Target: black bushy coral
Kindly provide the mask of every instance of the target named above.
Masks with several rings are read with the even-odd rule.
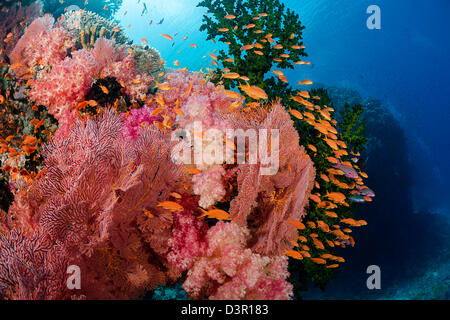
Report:
[[[232,57],[233,62],[223,62],[223,66],[241,75],[249,77],[252,84],[260,87],[270,94],[278,95],[287,89],[288,85],[275,77],[268,77],[269,71],[275,66],[281,68],[293,68],[293,63],[306,55],[301,41],[303,27],[297,14],[284,6],[279,0],[233,0],[229,1],[217,0],[202,0],[198,6],[206,7],[213,16],[205,15],[200,30],[207,31],[207,39],[217,39],[228,44],[229,51],[220,50],[218,58],[222,60]],[[250,50],[240,50],[244,45],[259,43],[261,47],[255,47]],[[226,88],[234,87],[235,82],[224,78],[224,84]],[[272,40],[284,47],[281,49],[272,49]],[[236,19],[225,19],[226,15],[235,15]],[[221,28],[229,29],[229,32],[220,32]],[[279,57],[282,54],[289,54],[288,58]],[[254,53],[254,51],[262,52],[262,56]],[[256,25],[251,28],[244,28],[252,24]],[[267,40],[267,35],[272,35],[271,39]]]

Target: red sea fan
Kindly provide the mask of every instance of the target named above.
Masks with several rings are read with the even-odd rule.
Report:
[[[298,134],[289,115],[279,103],[256,110],[246,115],[234,115],[233,117],[236,128],[255,129],[279,130],[279,171],[274,175],[261,175],[261,158],[257,164],[247,164],[239,165],[238,174],[238,196],[231,201],[230,213],[234,221],[243,226],[249,226],[252,237],[250,243],[253,251],[267,255],[279,255],[293,247],[297,236],[297,230],[292,226],[288,224],[288,220],[300,220],[305,213],[304,209],[315,177],[315,171],[312,162],[306,154],[303,148],[299,146],[299,139]]]
[[[172,213],[156,205],[168,199],[170,193],[178,190],[184,177],[182,169],[170,161],[170,134],[162,132],[151,126],[144,127],[137,141],[127,141],[122,139],[123,116],[108,110],[98,118],[76,123],[67,137],[54,137],[44,150],[44,174],[38,182],[31,187],[29,194],[29,202],[44,231],[48,233],[51,240],[61,243],[70,254],[70,263],[80,266],[82,273],[82,292],[88,299],[105,298],[135,298],[149,290],[179,277],[181,273],[165,259],[173,221]]]

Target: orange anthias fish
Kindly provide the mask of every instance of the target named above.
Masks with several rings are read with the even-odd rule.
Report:
[[[292,250],[288,250],[284,252],[284,254],[298,260],[302,260],[303,258],[302,254],[300,252]]]
[[[291,220],[287,222],[292,225],[294,227],[299,230],[304,230],[306,228],[304,224],[302,222],[298,221],[295,221]]]
[[[298,110],[292,109],[288,111],[295,117],[301,120],[302,118],[303,120],[303,116]]]
[[[346,197],[345,195],[339,192],[332,192],[327,194],[326,197],[333,201],[338,202],[336,203],[340,203],[344,201],[345,201]]]
[[[162,34],[160,35],[167,39],[172,41],[173,39],[170,35],[166,34]]]
[[[157,206],[158,206],[171,211],[180,211],[184,210],[183,206],[175,202],[171,201],[163,201],[165,202],[158,203]]]
[[[240,77],[241,76],[237,73],[236,73],[230,72],[232,73],[227,73],[223,74],[223,77],[227,79],[236,79]]]
[[[240,50],[243,51],[253,49],[254,45],[252,44],[250,45],[244,45],[243,48],[242,46]]]
[[[100,84],[100,88],[104,94],[108,95],[109,93],[109,91],[105,86],[101,85]]]
[[[306,79],[302,81],[298,81],[298,85],[310,85],[314,83],[310,80],[308,79],[307,79]]]
[[[231,15],[227,15],[223,18],[230,20],[232,20],[236,18],[236,16],[234,15],[229,14]]]
[[[248,84],[244,86],[242,85],[239,86],[247,95],[256,100],[263,99],[268,99],[268,97],[264,90],[256,86],[251,86]]]
[[[199,217],[202,217],[207,216],[208,218],[212,218],[220,220],[231,220],[229,213],[223,210],[217,209],[213,209],[208,211],[207,212],[203,210],[201,211],[205,212],[204,214]]]

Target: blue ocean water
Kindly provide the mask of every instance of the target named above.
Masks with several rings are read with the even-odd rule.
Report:
[[[317,290],[310,290],[303,298],[322,298],[343,299],[366,298],[409,299],[443,297],[439,290],[449,291],[448,284],[449,268],[448,251],[438,253],[441,259],[435,259],[430,247],[436,247],[436,243],[445,242],[443,248],[448,247],[448,236],[431,241],[425,232],[436,232],[428,217],[438,214],[442,222],[450,218],[450,168],[448,161],[450,154],[450,117],[448,76],[450,72],[450,28],[446,22],[450,7],[450,2],[446,0],[423,1],[411,0],[351,0],[340,1],[322,0],[283,0],[286,6],[298,13],[304,26],[303,39],[311,66],[298,66],[293,70],[286,70],[285,74],[291,83],[308,78],[325,86],[356,89],[363,97],[375,97],[390,111],[403,129],[407,154],[410,164],[408,185],[394,186],[405,192],[391,197],[400,197],[392,210],[387,212],[376,212],[387,208],[381,205],[372,210],[369,221],[380,217],[379,222],[365,235],[363,230],[358,236],[362,237],[361,247],[349,250],[348,261],[338,278],[329,285],[325,293]],[[196,7],[198,0],[180,0],[150,1],[124,0],[122,7],[115,17],[124,27],[135,42],[140,43],[142,38],[146,38],[150,45],[158,49],[169,67],[174,67],[173,61],[178,60],[181,68],[187,66],[190,71],[211,68],[208,53],[222,49],[223,45],[206,40],[206,33],[199,31],[202,16],[207,9]],[[369,263],[383,263],[384,271],[391,279],[383,293],[369,293],[365,287],[365,268]],[[366,11],[370,5],[377,5],[381,11],[381,30],[368,30],[366,23],[369,16]],[[371,172],[381,177],[378,182],[379,193],[389,194],[390,185],[383,183],[382,179],[384,172]],[[391,161],[388,153],[381,158],[385,162],[376,164],[380,168],[389,168]],[[425,233],[415,233],[418,218],[425,222],[421,226]],[[421,260],[421,267],[410,267],[415,255]],[[384,224],[391,224],[391,231],[383,235]],[[173,41],[160,37],[163,33],[173,36]],[[390,247],[392,243],[403,243],[403,247]],[[419,218],[412,216],[419,212],[423,213]],[[448,234],[446,227],[438,232]],[[199,48],[188,47],[195,42]],[[143,2],[147,7],[147,12],[143,12]],[[414,243],[412,249],[407,243]]]

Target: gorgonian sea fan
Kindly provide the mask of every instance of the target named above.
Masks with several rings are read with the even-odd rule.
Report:
[[[0,234],[0,299],[32,300],[53,299],[66,299],[70,297],[70,292],[67,288],[65,278],[68,259],[67,253],[64,248],[58,243],[52,244],[44,233],[38,232],[34,232],[28,236],[23,234],[22,230],[13,229],[4,234]]]
[[[171,226],[173,222],[172,213],[157,206],[159,202],[167,200],[171,192],[178,191],[184,177],[182,169],[171,162],[170,154],[170,134],[161,131],[152,126],[145,126],[136,141],[122,139],[124,116],[107,109],[99,118],[76,123],[67,137],[54,137],[44,148],[44,175],[30,188],[28,199],[33,215],[54,243],[60,243],[69,254],[69,262],[79,266],[83,275],[81,294],[89,299],[106,298],[116,299],[137,297],[145,292],[180,276],[178,270],[166,260]]]
[[[267,255],[279,255],[293,247],[297,237],[297,230],[292,226],[288,224],[288,220],[300,220],[305,214],[304,208],[307,202],[315,177],[315,172],[312,161],[307,155],[303,147],[299,146],[299,136],[289,115],[278,102],[245,114],[237,113],[225,117],[232,119],[236,128],[253,129],[267,129],[269,134],[272,129],[278,130],[279,138],[279,171],[274,175],[261,175],[262,162],[259,154],[258,164],[241,164],[238,168],[238,194],[231,202],[230,213],[234,221],[242,226],[248,226],[251,231],[252,238],[250,242],[252,249],[256,252]]]

